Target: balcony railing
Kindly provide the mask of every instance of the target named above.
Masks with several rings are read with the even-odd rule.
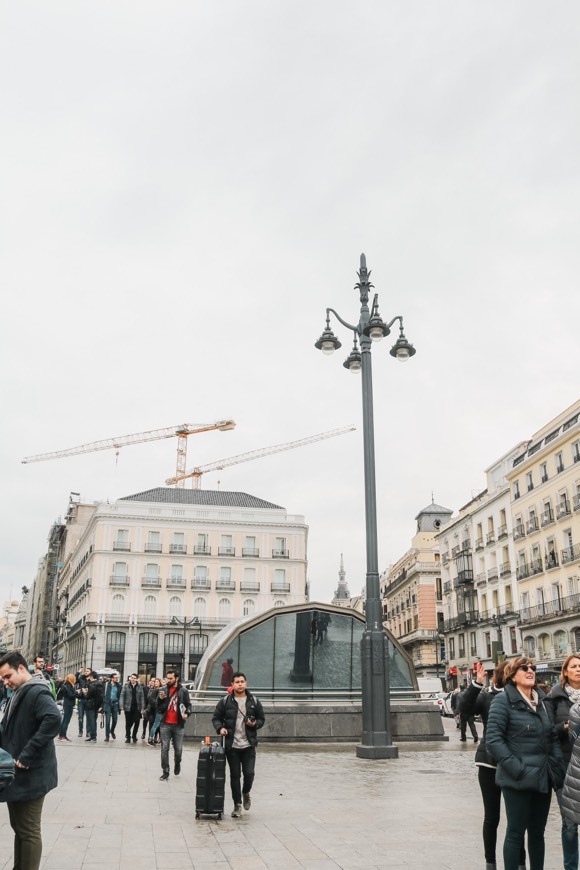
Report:
[[[523,524],[519,524],[514,527],[513,534],[514,541],[526,536],[525,535],[525,530]]]
[[[242,550],[242,557],[259,557],[259,549],[255,548],[243,547]]]
[[[218,546],[218,556],[235,556],[235,547],[227,546]]]
[[[272,552],[272,558],[277,558],[288,559],[289,557],[289,551],[286,549],[273,549]]]
[[[557,599],[533,606],[520,609],[520,622],[528,622],[538,620],[542,620],[547,617],[564,613],[580,612],[580,594],[578,593],[566,598]]]
[[[211,588],[211,586],[209,578],[198,578],[194,577],[191,583],[191,589],[205,589],[207,590]]]
[[[559,504],[556,508],[556,515],[558,520],[570,515],[571,511],[569,503],[567,501]]]
[[[272,593],[290,593],[290,583],[277,583],[273,582],[270,587]]]
[[[170,544],[169,552],[173,554],[187,554],[187,549],[186,545],[180,544]]]
[[[470,570],[463,570],[458,572],[457,581],[458,585],[463,585],[468,584],[473,582],[473,571],[469,569]]]
[[[580,493],[578,493],[573,496],[573,503],[574,511],[579,510],[580,508]]]
[[[195,544],[193,550],[194,555],[211,555],[211,547],[207,544]]]
[[[572,546],[561,551],[561,557],[562,564],[568,564],[577,560],[580,558],[580,545],[578,544]]]
[[[532,576],[543,572],[543,562],[541,556],[532,560],[530,564],[530,569]]]
[[[498,579],[499,574],[497,565],[488,569],[487,574],[488,580],[491,580]]]
[[[519,580],[528,578],[530,575],[530,570],[528,564],[521,564],[516,569],[516,579]]]
[[[144,553],[149,553],[162,554],[162,544],[147,543],[144,548]]]
[[[483,539],[481,537],[476,539],[475,544],[475,549],[476,551],[480,550],[484,548],[484,544]]]
[[[260,582],[256,581],[241,581],[240,592],[254,592],[256,593],[260,591]]]
[[[508,536],[508,529],[506,524],[502,524],[498,529],[498,535],[497,533],[498,540],[500,540]]]
[[[167,580],[167,588],[182,588],[182,589],[186,588],[186,579],[182,577],[169,577]]]
[[[123,552],[131,552],[131,543],[124,541],[113,541],[113,550]]]
[[[527,522],[526,526],[527,534],[531,534],[539,530],[539,525],[538,518],[535,516],[530,518]]]
[[[487,533],[486,538],[486,545],[489,545],[495,542],[495,531],[491,531]]]
[[[504,562],[500,567],[500,576],[502,577],[507,576],[511,574],[511,566],[510,562]]]
[[[216,583],[216,590],[225,591],[223,590],[231,591],[235,591],[236,587],[235,581],[231,580],[220,580],[218,579]]]
[[[554,515],[551,507],[544,509],[541,515],[541,521],[542,527],[546,526],[554,522]]]
[[[546,555],[545,560],[545,564],[546,570],[553,569],[559,567],[559,560],[557,554],[553,550],[548,554]]]
[[[130,577],[126,575],[112,574],[110,577],[110,585],[115,586],[130,586]]]
[[[449,579],[449,581],[445,581],[443,585],[443,593],[446,594],[450,593],[452,589],[452,583]]]
[[[143,577],[141,584],[143,588],[161,588],[161,579],[159,578]]]
[[[486,572],[482,572],[476,575],[476,584],[479,586],[485,585],[487,582]]]

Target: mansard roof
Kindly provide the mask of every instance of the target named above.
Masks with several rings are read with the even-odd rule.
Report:
[[[218,490],[195,490],[182,488],[164,487],[159,487],[119,498],[123,501],[210,506],[285,510],[280,506],[243,492],[230,492]]]

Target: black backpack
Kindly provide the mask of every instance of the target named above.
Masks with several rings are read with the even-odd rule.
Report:
[[[11,755],[6,751],[0,748],[0,791],[1,791],[8,787],[13,783],[15,776],[15,762]]]

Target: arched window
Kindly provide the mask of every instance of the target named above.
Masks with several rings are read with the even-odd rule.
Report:
[[[126,636],[124,632],[118,632],[114,631],[112,632],[107,632],[106,645],[106,650],[107,654],[112,652],[119,653],[124,653]]]
[[[197,597],[194,601],[194,616],[201,618],[206,616],[207,610],[207,600],[202,597]]]
[[[165,635],[164,642],[164,652],[171,655],[180,654],[183,652],[183,634],[170,633]]]
[[[169,601],[169,616],[177,616],[181,615],[182,611],[182,599],[177,596],[172,596]]]
[[[157,633],[148,632],[139,634],[139,653],[156,654],[158,647],[158,637]]]
[[[551,639],[549,634],[544,633],[539,636],[538,641],[538,658],[549,658],[551,651]]]
[[[580,628],[576,628],[575,630],[574,628],[574,650],[576,651],[580,651]]]
[[[559,630],[554,633],[554,645],[556,656],[566,656],[567,652],[568,640],[566,631],[563,630]]]
[[[524,638],[524,652],[527,657],[534,658],[536,655],[536,639],[532,636],[528,636]]]
[[[229,619],[231,616],[231,603],[230,599],[226,598],[221,598],[218,603],[218,618],[223,620],[224,619]]]
[[[123,595],[119,594],[115,594],[112,598],[112,613],[115,615],[119,615],[124,613],[125,607],[125,599]]]
[[[155,615],[157,611],[157,600],[155,596],[151,595],[146,595],[144,602],[144,614],[150,616]]]
[[[275,600],[273,606],[276,607],[280,607],[285,606],[286,602],[282,600]]]
[[[251,599],[247,599],[243,601],[243,608],[242,610],[243,616],[252,616],[255,612],[256,607],[255,606],[255,601]]]

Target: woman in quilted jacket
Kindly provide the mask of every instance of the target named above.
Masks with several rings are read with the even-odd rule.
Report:
[[[517,657],[509,663],[504,672],[505,689],[490,706],[486,732],[486,747],[497,763],[496,784],[501,787],[506,810],[507,824],[503,853],[505,870],[518,870],[521,850],[526,832],[530,866],[536,870],[544,870],[544,832],[550,807],[552,788],[561,788],[565,768],[559,739],[553,728],[552,709],[544,694],[536,685],[536,667],[528,657]]]
[[[554,712],[555,730],[560,740],[564,759],[568,766],[571,757],[573,744],[570,739],[569,728],[570,712],[573,705],[580,703],[580,655],[570,655],[565,660],[562,667],[561,683],[553,688],[549,696]],[[562,823],[561,834],[564,870],[578,870],[579,864],[578,829],[578,822],[568,817],[562,812]],[[562,791],[558,790],[557,795],[560,806],[562,802]]]

